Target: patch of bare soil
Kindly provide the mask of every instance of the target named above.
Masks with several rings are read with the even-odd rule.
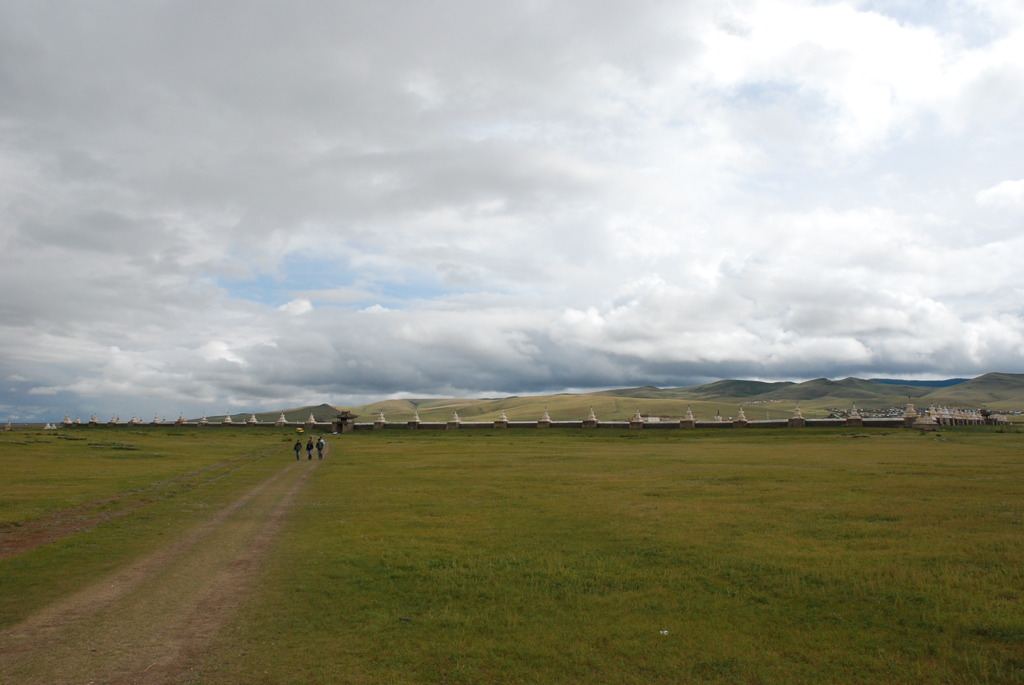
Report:
[[[70,597],[54,603],[18,625],[0,633],[0,683],[92,683],[101,684],[150,683],[183,683],[192,680],[192,668],[211,640],[244,599],[255,576],[276,539],[291,504],[319,461],[290,461],[282,469],[181,538]]]
[[[125,501],[123,497],[114,497],[63,510],[47,517],[0,528],[0,559],[16,556],[39,546],[50,544],[58,540],[78,533],[106,522],[129,514],[148,503],[147,499],[139,498],[133,501]],[[115,510],[103,510],[108,505],[120,506]]]

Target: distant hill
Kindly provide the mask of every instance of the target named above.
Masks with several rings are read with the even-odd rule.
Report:
[[[767,382],[744,380],[723,380],[708,384],[681,389],[689,397],[705,399],[718,398],[737,398],[758,397],[774,392],[780,392],[795,385],[791,382]]]
[[[863,401],[874,400],[882,396],[897,394],[904,396],[923,394],[919,392],[904,393],[896,391],[890,386],[881,386],[870,381],[852,378],[835,381],[823,378],[819,378],[780,389],[771,393],[771,399],[786,399],[799,401],[818,400],[833,398],[851,401]]]
[[[929,387],[946,387],[963,383],[969,380],[965,378],[959,378],[940,380],[912,380],[873,378],[870,381],[875,383],[901,385]]]
[[[635,388],[616,389],[604,391],[599,391],[591,394],[599,396],[603,395],[627,398],[629,397],[648,398],[661,396],[668,391],[654,386],[649,385]]]
[[[1012,411],[1024,410],[1024,374],[990,373],[973,379],[926,382],[848,378],[837,380],[820,378],[798,383],[742,380],[724,380],[702,385],[678,388],[659,388],[651,385],[586,393],[477,399],[414,399],[386,400],[358,407],[338,407],[323,405],[284,410],[289,421],[306,421],[311,411],[318,420],[328,420],[344,409],[354,412],[362,423],[372,421],[383,411],[388,421],[408,421],[416,411],[423,421],[447,421],[456,411],[462,420],[496,420],[503,411],[510,420],[538,420],[546,411],[553,420],[578,420],[586,417],[592,408],[600,420],[625,420],[637,413],[654,416],[681,417],[690,408],[698,418],[712,418],[717,412],[726,417],[736,415],[742,405],[748,418],[788,418],[798,405],[806,417],[822,417],[837,409],[881,410],[905,406],[909,400],[919,408],[942,406]],[[260,420],[274,421],[280,415],[280,411],[256,414]],[[249,414],[233,415],[235,421],[248,419]]]
[[[328,422],[334,419],[341,410],[337,407],[326,404],[255,413],[257,420],[262,423],[275,423],[283,413],[287,422],[304,423],[312,413],[316,422]],[[252,412],[229,414],[233,423],[244,423],[250,419]],[[222,422],[226,414],[209,414],[205,417],[212,422]],[[188,421],[197,421],[197,418],[193,418]]]
[[[934,390],[926,396],[938,402],[947,398],[951,398],[965,406],[973,405],[1000,408],[1007,403],[1015,404],[1019,410],[1022,404],[1021,399],[1024,386],[1024,374],[996,373],[989,373],[954,386]],[[950,400],[944,404],[952,404]]]

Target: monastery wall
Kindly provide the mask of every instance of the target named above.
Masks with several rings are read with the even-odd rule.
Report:
[[[717,415],[714,420],[697,420],[689,410],[684,418],[676,420],[646,420],[638,413],[628,420],[600,421],[592,409],[587,418],[575,421],[553,421],[546,413],[537,421],[510,421],[503,414],[495,421],[463,421],[455,411],[448,421],[421,421],[417,412],[411,420],[398,422],[387,421],[382,411],[374,422],[357,422],[346,412],[331,422],[317,421],[311,414],[305,422],[288,422],[283,413],[276,422],[260,422],[253,413],[247,421],[234,421],[228,416],[221,422],[211,421],[204,417],[198,421],[187,421],[183,418],[170,422],[155,419],[147,423],[136,418],[124,423],[115,418],[108,422],[101,422],[94,416],[87,422],[66,418],[59,424],[46,424],[45,429],[97,426],[156,427],[265,428],[288,428],[337,433],[380,430],[561,429],[689,430],[698,429],[739,428],[862,427],[908,428],[937,431],[941,426],[966,425],[996,425],[1008,423],[1004,415],[983,415],[980,411],[932,407],[919,414],[911,403],[900,417],[862,417],[855,408],[844,418],[811,419],[804,417],[798,407],[790,419],[746,420],[742,406],[735,418],[725,419]]]

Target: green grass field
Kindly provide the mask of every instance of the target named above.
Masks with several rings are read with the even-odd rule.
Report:
[[[929,434],[907,431],[833,429],[697,431],[377,431],[330,437],[332,448],[292,512],[258,588],[205,658],[202,683],[267,683],[1024,683],[1024,435],[978,427]],[[234,429],[206,431],[84,429],[52,435],[29,434],[25,445],[0,440],[0,521],[7,525],[71,504],[142,488],[152,501],[137,512],[65,541],[0,563],[0,619],[6,625],[87,579],[60,580],[80,556],[83,578],[149,548],[269,471],[291,460],[288,433]]]
[[[293,435],[256,436],[243,430],[185,431],[170,429],[118,427],[0,433],[0,543],[8,533],[15,537],[32,522],[67,513],[60,526],[82,521],[85,530],[27,553],[0,560],[0,629],[11,625],[52,600],[72,593],[128,561],[163,544],[199,522],[238,493],[267,477],[268,473],[280,467],[277,457],[293,439]],[[88,524],[97,519],[109,519],[93,528]]]

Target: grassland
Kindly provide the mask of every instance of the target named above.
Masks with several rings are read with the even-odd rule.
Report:
[[[280,467],[275,457],[285,451],[291,436],[255,436],[240,430],[200,431],[123,427],[57,431],[18,431],[0,434],[0,552],[30,546],[22,553],[0,555],[0,629],[10,626],[54,600],[74,592],[198,524],[236,495]]]
[[[524,434],[354,434],[322,470],[296,514],[262,591],[209,663],[217,679],[361,683],[600,682],[633,683],[732,682],[1019,682],[1024,676],[1024,616],[1020,608],[1024,578],[1024,446],[1019,435],[975,431],[947,432],[938,437],[909,433],[843,432],[688,435],[541,431]]]
[[[109,510],[135,501],[163,497],[215,477],[237,465],[234,461],[265,445],[238,431],[185,431],[172,428],[119,428],[84,428],[56,431],[20,431],[0,433],[0,467],[3,477],[0,483],[0,526],[20,524],[72,506],[100,502]]]
[[[881,430],[583,431],[362,432],[331,438],[331,452],[301,493],[257,586],[237,616],[197,665],[197,682],[424,683],[1013,683],[1024,679],[1024,435],[990,428],[964,428],[933,434]],[[57,452],[28,479],[19,460],[27,447],[0,442],[0,512],[6,521],[59,507],[61,498],[39,486],[48,478],[61,478],[58,462],[75,459],[102,464],[103,482],[81,476],[65,484],[64,500],[74,502],[143,487],[153,503],[90,533],[87,546],[77,537],[0,563],[0,615],[7,624],[70,588],[58,581],[80,555],[85,575],[158,544],[162,536],[192,524],[248,482],[286,462],[290,435],[229,429],[215,456],[201,448],[213,433],[165,434],[137,450],[103,450],[87,446],[125,433],[83,430],[84,442],[39,436]],[[165,456],[124,462],[114,452],[148,452]],[[174,493],[145,483],[178,482]],[[206,485],[184,486],[193,477]]]

